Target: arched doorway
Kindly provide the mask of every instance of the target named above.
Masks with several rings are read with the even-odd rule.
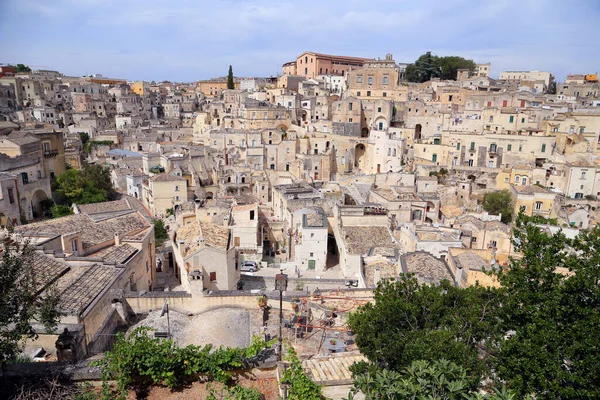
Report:
[[[366,150],[365,147],[366,146],[361,143],[360,143],[355,146],[355,155],[354,160],[355,158],[355,167],[362,168],[364,168],[365,160],[365,154]]]
[[[414,138],[414,140],[420,140],[421,138],[422,129],[422,125],[421,124],[417,124],[415,127]]]
[[[43,190],[39,189],[33,195],[31,199],[31,204],[32,216],[35,220],[35,218],[42,218],[44,211],[43,203],[44,205],[44,200],[48,199],[47,194]]]
[[[213,199],[213,192],[207,192],[206,195],[206,197],[204,198],[209,199]]]

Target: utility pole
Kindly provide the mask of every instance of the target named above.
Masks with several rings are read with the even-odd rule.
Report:
[[[278,290],[280,293],[280,304],[279,333],[279,352],[278,357],[279,361],[282,361],[282,331],[283,319],[282,300],[282,296],[283,292],[287,290],[288,278],[286,274],[283,274],[283,269],[280,270],[281,273],[276,275],[275,280],[275,290]]]

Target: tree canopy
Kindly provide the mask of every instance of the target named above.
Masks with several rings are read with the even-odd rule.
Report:
[[[512,197],[510,192],[507,188],[503,190],[486,194],[482,205],[484,210],[493,215],[497,215],[501,214],[501,220],[505,223],[510,223],[513,218],[514,206]]]
[[[163,221],[163,220],[159,219],[155,219],[153,220],[155,239],[158,247],[159,246],[169,237]]]
[[[15,66],[15,72],[18,73],[27,73],[31,72],[31,68],[23,64],[20,63]]]
[[[406,79],[410,82],[425,82],[435,78],[439,78],[443,80],[456,80],[457,74],[457,70],[462,69],[467,69],[471,71],[475,71],[476,65],[472,60],[468,60],[458,56],[448,56],[440,57],[432,54],[428,51],[417,59],[414,64],[409,64],[406,69]]]
[[[86,165],[82,170],[70,169],[57,177],[56,182],[56,193],[60,196],[66,199],[66,203],[86,204],[107,201],[114,193],[110,177],[110,173],[108,169],[100,165]]]
[[[455,287],[447,281],[436,287],[417,283],[413,278],[404,277],[396,282],[381,282],[375,292],[375,303],[362,306],[349,317],[349,325],[356,334],[356,344],[370,362],[368,367],[357,371],[357,377],[365,373],[379,373],[384,370],[402,372],[416,361],[423,360],[434,364],[443,358],[465,369],[469,384],[479,385],[483,377],[493,380],[497,388],[504,382],[519,398],[554,399],[598,398],[600,394],[600,348],[597,344],[600,331],[600,228],[580,232],[576,239],[567,239],[563,233],[548,235],[521,214],[517,219],[514,232],[514,244],[519,256],[511,259],[507,269],[490,272],[496,275],[500,288],[487,288],[476,285],[466,288]]]
[[[8,362],[15,359],[21,352],[26,339],[37,337],[32,325],[36,322],[40,323],[50,332],[55,330],[60,316],[58,309],[59,297],[52,288],[45,288],[40,286],[39,276],[33,269],[33,248],[13,242],[6,236],[3,240],[0,264],[0,364],[3,370]]]
[[[233,89],[235,88],[233,72],[231,64],[229,67],[227,79],[227,89]]]

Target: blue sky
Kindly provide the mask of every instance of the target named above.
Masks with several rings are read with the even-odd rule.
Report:
[[[22,63],[47,67],[71,75],[95,73],[132,80],[155,80],[190,81],[225,75],[231,63],[236,76],[269,76],[280,72],[282,64],[306,50],[335,54],[369,57],[384,57],[389,51],[397,62],[412,62],[421,54],[429,50],[438,55],[459,55],[480,62],[492,62],[492,77],[506,69],[535,69],[552,71],[560,81],[569,73],[600,72],[600,0],[319,0],[211,0],[0,0],[0,63]]]

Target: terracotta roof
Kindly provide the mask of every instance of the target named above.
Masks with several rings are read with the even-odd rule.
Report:
[[[38,252],[34,252],[32,255],[32,268],[35,278],[36,290],[43,290],[46,286],[59,277],[69,271],[70,265],[64,264]]]
[[[365,263],[364,268],[365,278],[366,282],[366,286],[369,288],[375,287],[375,276],[378,275],[380,279],[391,278],[398,276],[398,263],[395,261],[382,260],[378,260],[372,263]]]
[[[514,185],[512,186],[517,193],[522,194],[547,193],[551,193],[549,190],[535,185],[515,186]]]
[[[184,181],[185,179],[184,177],[167,174],[158,174],[151,178],[152,181],[157,182],[178,181]]]
[[[150,227],[150,223],[145,220],[138,212],[130,212],[128,214],[106,219],[96,222],[86,214],[80,214],[63,217],[15,227],[15,232],[26,237],[31,236],[52,237],[75,232],[81,232],[82,239],[84,248],[113,239],[115,234],[124,235],[133,234]]]
[[[205,245],[221,250],[226,251],[228,246],[229,233],[229,229],[223,226],[214,224],[200,223],[200,226]]]
[[[347,226],[343,228],[343,233],[349,254],[367,254],[371,248],[378,247],[395,247],[391,234],[386,226]]]
[[[446,263],[425,252],[413,252],[401,256],[401,264],[404,273],[413,273],[419,281],[431,284],[438,284],[445,279],[453,281],[454,279]]]
[[[327,383],[348,384],[352,383],[352,374],[349,369],[353,364],[362,361],[366,361],[366,358],[361,354],[357,352],[339,353],[323,357],[315,357],[302,362],[302,367],[310,378],[318,384],[322,385]]]
[[[105,262],[112,262],[122,264],[132,256],[138,252],[138,249],[126,243],[118,246],[113,246],[109,247],[91,255],[91,257],[100,257]]]
[[[129,205],[125,199],[120,200],[96,203],[77,205],[77,207],[81,213],[89,214],[90,215],[96,214],[107,213],[118,211],[123,211],[131,209]]]
[[[59,307],[61,311],[71,314],[78,314],[84,311],[102,291],[110,285],[124,270],[109,266],[95,264],[73,282],[61,293]]]

